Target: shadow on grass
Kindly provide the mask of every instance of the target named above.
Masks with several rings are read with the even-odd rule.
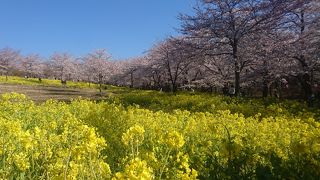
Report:
[[[75,90],[65,89],[44,89],[45,91],[56,92],[81,92],[79,90]]]

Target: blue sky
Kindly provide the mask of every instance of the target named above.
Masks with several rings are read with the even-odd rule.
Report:
[[[108,50],[115,59],[122,59],[141,55],[155,43],[169,36],[178,34],[175,28],[179,28],[180,23],[177,17],[179,12],[191,14],[192,7],[195,2],[194,0],[0,0],[0,20],[1,24],[0,33],[0,48],[9,47],[21,50],[21,54],[37,53],[44,57],[48,57],[54,52],[68,52],[76,56],[80,56],[99,48],[104,48]]]

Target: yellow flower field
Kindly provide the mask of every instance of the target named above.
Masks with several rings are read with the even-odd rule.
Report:
[[[124,106],[117,102],[97,102],[86,100],[75,100],[68,104],[51,100],[41,104],[37,105],[23,95],[14,93],[2,95],[0,102],[0,178],[5,179],[269,179],[315,179],[320,176],[320,123],[313,118],[314,113],[302,113],[295,115],[287,115],[279,110],[272,115],[264,116],[258,113],[253,116],[245,116],[240,113],[232,113],[228,110],[217,110],[210,112],[193,112],[176,109],[171,112],[154,111],[134,106]]]

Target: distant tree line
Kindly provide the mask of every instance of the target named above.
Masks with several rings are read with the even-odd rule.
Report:
[[[237,96],[257,96],[296,97],[308,100],[319,95],[320,89],[320,2],[316,0],[198,0],[192,15],[182,14],[178,17],[181,21],[181,36],[175,37],[169,37],[155,44],[144,56],[123,60],[111,60],[111,56],[103,49],[94,51],[83,57],[76,58],[67,53],[56,53],[46,60],[35,54],[23,56],[18,51],[8,48],[0,49],[0,70],[3,75],[19,75],[29,77],[61,79],[63,81],[85,81],[89,83],[108,84],[147,89],[152,89],[175,92],[179,90],[196,90],[217,92]]]

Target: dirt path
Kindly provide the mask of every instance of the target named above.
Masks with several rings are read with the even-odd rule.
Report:
[[[56,87],[34,86],[16,85],[6,84],[0,84],[0,94],[14,92],[25,94],[33,100],[37,102],[41,102],[45,101],[49,99],[54,99],[64,101],[70,101],[71,99],[75,99],[79,97],[93,99],[100,99],[101,95],[99,94],[98,90],[94,89],[80,89],[68,88]]]

